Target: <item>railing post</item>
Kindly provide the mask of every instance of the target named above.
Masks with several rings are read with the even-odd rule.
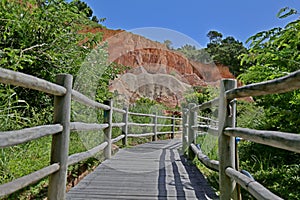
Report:
[[[196,130],[192,127],[196,125],[197,125],[197,113],[196,111],[192,111],[192,107],[193,108],[197,105],[194,103],[190,103],[189,106],[189,119],[188,138],[188,147],[190,147],[191,144],[196,142]],[[188,149],[188,156],[190,159],[194,159],[194,152],[189,148]]]
[[[154,134],[152,138],[152,141],[157,141],[157,113],[155,112],[153,113],[154,115],[152,120],[154,125],[153,128],[153,132]]]
[[[109,143],[108,144],[104,150],[104,154],[106,159],[110,159],[111,158],[112,150],[112,140],[111,142],[112,134],[112,124],[113,106],[113,99],[106,101],[103,103],[110,106],[110,109],[108,110],[104,110],[104,123],[107,123],[109,125],[108,127],[104,129],[105,141]]]
[[[65,198],[66,187],[67,175],[67,166],[69,145],[70,131],[70,121],[71,99],[72,86],[73,76],[66,74],[61,74],[56,76],[56,83],[63,86],[67,89],[67,93],[63,96],[55,96],[54,101],[54,124],[60,123],[63,127],[63,131],[59,133],[52,136],[51,157],[50,162],[51,164],[55,163],[59,163],[60,169],[49,177],[48,200],[64,200]]]
[[[220,200],[228,200],[232,198],[236,198],[235,194],[236,184],[231,178],[226,175],[225,171],[227,167],[235,168],[235,138],[224,135],[224,130],[226,127],[230,127],[234,125],[234,121],[235,117],[232,111],[235,109],[230,108],[229,102],[232,100],[226,98],[225,92],[231,89],[236,88],[237,85],[236,80],[230,79],[223,79],[221,82],[220,89],[219,108],[218,117],[219,125],[218,129],[219,133],[218,143],[219,159],[219,173],[220,195]]]
[[[236,128],[236,124],[237,120],[236,118],[237,108],[237,101],[235,98],[231,103],[231,127]],[[235,156],[235,168],[238,172],[239,170],[239,161],[238,150],[238,146],[236,138],[234,138],[235,148],[234,146]],[[241,188],[239,184],[236,184],[236,187],[234,195],[234,200],[240,200],[242,199],[241,192]]]
[[[173,126],[171,128],[171,133],[172,131],[171,135],[171,139],[174,139],[175,131],[175,124],[176,120],[175,119],[175,115],[172,115],[171,123]]]
[[[188,152],[188,128],[187,124],[188,120],[188,110],[187,108],[183,108],[182,113],[182,151],[185,156]]]
[[[125,124],[122,128],[122,133],[124,136],[124,138],[122,140],[123,145],[126,146],[128,145],[128,107],[124,107],[125,113],[123,115],[123,121]]]

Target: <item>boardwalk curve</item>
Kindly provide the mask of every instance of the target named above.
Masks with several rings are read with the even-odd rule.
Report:
[[[77,185],[67,193],[67,199],[71,200],[88,199],[157,199],[161,200],[166,199],[216,199],[217,197],[202,175],[195,166],[189,165],[184,157],[180,155],[179,150],[181,146],[181,141],[177,139],[172,140],[163,140],[144,144],[134,147],[126,149],[122,149],[114,156],[110,159],[106,160],[91,173],[87,176]]]

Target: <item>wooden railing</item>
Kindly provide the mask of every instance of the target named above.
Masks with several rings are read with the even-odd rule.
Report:
[[[120,109],[113,106],[113,101],[108,101],[108,105],[102,104],[90,99],[84,95],[77,91],[72,89],[72,76],[65,74],[58,75],[56,84],[36,77],[18,72],[0,68],[0,83],[13,85],[40,91],[45,93],[54,95],[54,123],[52,124],[10,131],[0,132],[0,148],[12,146],[27,142],[46,136],[52,135],[52,141],[50,165],[44,168],[10,182],[0,185],[0,197],[6,196],[35,182],[45,177],[49,176],[48,199],[53,199],[60,200],[65,199],[66,184],[67,176],[67,167],[74,164],[91,157],[103,150],[106,159],[111,158],[112,152],[112,144],[122,140],[123,144],[127,146],[127,139],[131,137],[145,137],[152,136],[153,140],[157,140],[157,135],[170,134],[173,139],[175,133],[179,133],[182,131],[175,131],[182,125],[176,125],[175,121],[181,121],[181,118],[176,117],[162,116],[155,114],[148,114],[129,112],[128,108]],[[71,131],[92,131],[95,130],[104,130],[105,141],[97,146],[85,152],[69,155],[69,140]],[[96,123],[70,122],[71,108],[71,101],[72,99],[87,106],[104,111],[104,121],[100,124]],[[152,132],[139,134],[129,133],[129,126],[145,126],[152,127]],[[133,115],[152,118],[152,122],[143,124],[139,123],[129,122],[129,115]],[[112,139],[112,127],[118,127],[122,128],[122,134]],[[113,112],[119,113],[123,114],[123,122],[113,122]],[[171,124],[158,124],[158,118],[170,119]],[[158,127],[165,127],[171,127],[170,131],[164,132],[158,132]]]
[[[236,81],[231,79],[226,79],[221,81],[220,92],[220,97],[200,105],[190,104],[188,108],[183,108],[183,133],[182,138],[184,151],[192,158],[196,155],[199,160],[207,167],[220,173],[219,174],[220,200],[239,199],[241,195],[237,191],[238,185],[249,191],[256,199],[282,199],[268,190],[259,183],[238,170],[237,162],[235,137],[239,137],[250,141],[275,147],[295,152],[300,154],[300,134],[271,131],[257,130],[235,127],[236,121],[236,102],[235,98],[283,93],[295,90],[300,88],[300,70],[281,78],[269,81],[248,85],[242,87],[236,88]],[[219,161],[215,160],[211,160],[208,156],[202,153],[201,148],[195,144],[197,132],[199,130],[218,136],[218,153]],[[218,105],[218,119],[212,121],[215,123],[199,124],[197,120],[198,111],[204,109],[213,107]]]

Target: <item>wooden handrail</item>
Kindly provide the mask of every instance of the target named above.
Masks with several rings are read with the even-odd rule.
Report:
[[[24,128],[26,129],[12,131],[0,132],[0,148],[17,145],[23,143],[37,139],[46,136],[52,135],[61,132],[63,128],[60,124],[56,124],[54,125],[48,125],[40,126],[29,128]]]
[[[44,92],[50,94],[59,96],[63,96],[66,92],[66,88],[63,87],[57,84],[29,75],[23,73],[17,72],[11,70],[0,68],[0,83],[6,84],[10,84],[16,86],[21,86],[21,87],[35,90]]]
[[[291,91],[293,91],[300,88],[300,70],[299,70],[277,79],[276,79],[258,83],[248,85],[233,89],[226,92],[226,98],[229,99],[239,98],[253,96],[258,96],[270,94],[274,94],[285,93]]]
[[[271,146],[291,151],[298,153],[300,153],[300,134],[291,133],[275,131],[271,131],[259,130],[244,128],[227,128],[224,130],[224,134],[225,134],[232,137],[238,137],[254,142]]]
[[[51,165],[27,175],[19,178],[7,183],[0,185],[0,197],[2,197],[13,193],[27,186],[32,184],[41,179],[56,172],[60,169],[60,165],[57,163],[55,163]]]
[[[181,131],[175,131],[179,126],[175,124],[175,120],[181,120],[181,118],[166,116],[159,116],[155,114],[150,114],[129,112],[128,108],[120,109],[113,106],[112,102],[107,105],[94,101],[76,90],[72,89],[72,76],[68,75],[57,75],[57,83],[53,83],[33,76],[22,73],[0,68],[0,83],[9,84],[39,91],[54,95],[55,99],[55,103],[54,107],[55,113],[55,124],[46,125],[11,131],[0,132],[0,147],[12,146],[37,139],[46,136],[52,135],[51,165],[33,173],[14,180],[11,182],[0,185],[0,197],[10,194],[49,175],[50,177],[48,195],[48,199],[65,199],[66,175],[67,166],[72,165],[91,157],[103,150],[104,150],[107,159],[111,157],[111,144],[123,139],[123,143],[127,145],[127,137],[147,137],[162,134],[174,134]],[[95,130],[104,130],[106,137],[106,141],[99,145],[89,150],[71,155],[68,155],[68,148],[70,131],[92,131]],[[104,110],[106,117],[103,124],[79,122],[70,122],[71,99],[91,108]],[[170,132],[161,132],[137,134],[128,134],[128,126],[137,126],[141,127],[145,126],[154,127],[162,126],[171,127]],[[134,115],[144,117],[171,119],[172,125],[157,124],[157,120],[150,124],[136,123],[128,121],[128,115]],[[122,127],[122,134],[115,138],[111,138],[111,129],[114,127]],[[124,114],[123,122],[112,122],[112,118],[113,112]]]
[[[184,141],[188,139],[190,148],[200,161],[207,167],[220,172],[220,189],[221,193],[220,200],[229,199],[237,194],[231,189],[235,187],[232,183],[233,179],[240,185],[251,193],[255,197],[259,199],[282,199],[272,193],[257,182],[250,179],[236,170],[238,160],[235,158],[235,145],[234,138],[238,137],[255,142],[295,152],[300,154],[300,135],[298,134],[274,131],[257,130],[235,127],[236,113],[235,103],[232,104],[232,100],[236,98],[265,95],[270,94],[278,94],[300,89],[300,69],[286,76],[273,80],[248,85],[237,88],[224,88],[222,85],[226,85],[225,79],[221,82],[221,93],[220,97],[196,106],[190,104],[188,108],[183,108],[182,112],[183,124],[183,149],[185,153],[189,150],[184,147]],[[192,137],[195,130],[200,130],[218,137],[219,149],[218,158],[219,156],[220,161],[211,161],[207,156],[202,153],[191,140],[194,141]],[[212,107],[218,105],[219,107],[218,120],[215,120],[219,125],[218,129],[213,128],[204,122],[200,125],[193,121],[194,117],[196,111]],[[211,120],[208,118],[204,117],[200,117],[200,119]],[[239,199],[239,195],[233,198]]]

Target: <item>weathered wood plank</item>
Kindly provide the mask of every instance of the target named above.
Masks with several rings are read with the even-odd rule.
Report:
[[[106,102],[104,103],[109,106],[110,109],[104,111],[104,122],[109,124],[109,126],[105,129],[104,130],[105,141],[107,142],[107,145],[104,150],[104,155],[106,159],[110,159],[111,158],[112,150],[112,140],[111,142],[112,136],[112,129],[113,111],[113,101],[112,99],[104,101]]]
[[[173,127],[173,124],[157,124],[157,127]]]
[[[174,117],[168,116],[162,116],[158,115],[157,118],[164,119],[179,119]]]
[[[218,172],[219,170],[219,161],[214,160],[210,160],[208,156],[202,153],[203,152],[199,149],[193,144],[190,145],[190,146],[194,152],[197,156],[197,157],[204,165],[210,169]]]
[[[103,104],[90,99],[83,94],[75,90],[72,90],[72,99],[74,99],[76,101],[88,106],[93,107],[91,108],[96,108],[105,110],[109,110],[111,108],[107,105],[105,105]]]
[[[110,159],[105,161],[93,172],[87,176],[76,186],[69,191],[67,195],[67,199],[118,199],[216,199],[216,196],[207,183],[205,179],[199,172],[194,165],[189,165],[185,159],[179,154],[178,149],[181,145],[180,140],[173,140],[157,141],[140,145],[127,149],[121,149],[115,156]]]
[[[50,94],[60,96],[66,94],[66,88],[63,88],[65,87],[50,82],[33,76],[18,72],[13,71],[6,69],[0,68],[0,82],[6,84],[11,84],[15,86],[20,86],[22,87],[40,91]]]
[[[74,154],[69,156],[68,159],[68,166],[71,165],[75,164],[81,161],[94,156],[95,154],[100,152],[100,151],[104,150],[104,149],[107,145],[108,144],[107,142],[103,142],[103,143],[87,151],[79,153]]]
[[[77,122],[71,122],[70,125],[70,130],[73,131],[84,131],[101,130],[106,128],[110,125],[106,124],[89,123]]]
[[[40,138],[46,136],[52,135],[62,131],[63,127],[59,124],[54,124],[56,125],[46,125],[29,128],[24,128],[26,129],[12,131],[0,132],[0,146],[1,148],[15,145],[23,143]]]
[[[41,169],[30,174],[14,180],[11,182],[4,184],[0,185],[0,197],[2,197],[13,193],[29,185],[34,183],[43,178],[59,170],[60,166],[56,163]]]
[[[231,99],[244,97],[253,96],[257,96],[271,94],[276,94],[283,93],[295,90],[300,88],[300,70],[298,70],[286,76],[276,79],[258,83],[248,85],[244,86],[234,89],[232,89],[226,92],[226,98]]]
[[[295,152],[300,153],[300,135],[298,134],[289,133],[274,131],[257,130],[245,128],[226,128],[225,130],[225,134],[229,136],[236,137],[240,137],[244,139],[263,144]]]
[[[120,114],[125,114],[127,112],[125,110],[117,108],[114,107],[113,110],[115,112],[122,113]]]
[[[70,133],[70,128],[71,106],[71,95],[73,79],[72,75],[66,74],[60,74],[56,76],[56,80],[57,84],[64,86],[67,90],[66,94],[63,96],[55,96],[54,101],[54,123],[58,123],[63,126],[63,130],[59,133],[52,136],[51,152],[50,159],[50,164],[58,163],[61,165],[58,171],[50,175],[49,180],[48,199],[65,199],[65,194],[67,178],[67,162],[69,149]]]
[[[121,122],[122,123],[112,123],[112,127],[120,127],[118,128],[125,126],[125,123]]]
[[[271,192],[259,183],[250,178],[243,174],[229,167],[228,167],[225,171],[227,175],[235,180],[240,185],[245,189],[249,191],[256,199],[264,200],[268,200],[272,199],[273,200],[281,200],[283,199],[279,197]]]
[[[197,132],[193,127],[197,126],[197,111],[192,111],[193,109],[196,105],[195,103],[189,103],[188,108],[189,106],[188,123],[189,127],[188,128],[188,147],[191,144],[196,142],[196,132]],[[190,149],[188,149],[188,155],[189,159],[194,159],[194,155],[195,156],[192,150]]]
[[[236,199],[235,197],[236,185],[235,181],[231,179],[226,175],[225,170],[228,167],[236,167],[235,160],[236,162],[235,155],[235,139],[224,134],[225,127],[230,127],[234,126],[233,121],[233,115],[230,115],[229,106],[230,100],[225,97],[225,92],[231,89],[236,88],[237,84],[236,80],[230,79],[221,79],[220,92],[219,100],[218,119],[219,122],[218,127],[218,145],[219,167],[219,176],[220,196],[220,200],[225,200],[233,198]]]
[[[145,137],[152,136],[155,134],[153,133],[145,133],[141,134],[128,134],[127,137],[134,137],[132,138],[141,137]]]
[[[117,142],[125,137],[125,135],[121,135],[117,137],[113,139],[112,138],[112,143],[116,143]]]
[[[155,124],[147,123],[137,123],[129,122],[128,125],[131,126],[136,126],[147,127],[151,127],[155,126]]]
[[[123,118],[122,120],[124,124],[125,122],[125,126],[122,127],[122,133],[124,136],[124,138],[122,140],[122,144],[125,146],[129,145],[128,144],[128,119],[129,113],[128,115],[129,109],[128,107],[124,107],[125,113],[123,114]]]

